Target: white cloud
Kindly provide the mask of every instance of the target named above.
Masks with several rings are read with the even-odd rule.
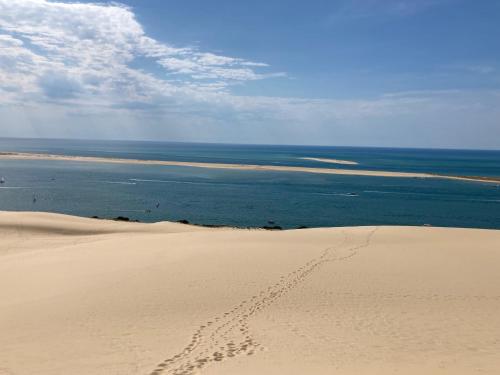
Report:
[[[402,138],[410,136],[409,145],[418,143],[419,130],[425,137],[419,141],[425,144],[426,137],[442,127],[455,136],[475,127],[484,129],[490,135],[487,146],[498,145],[500,94],[496,91],[465,93],[461,91],[397,93],[357,100],[304,99],[257,96],[238,96],[231,93],[232,84],[281,76],[285,74],[260,71],[269,68],[265,63],[249,61],[236,57],[223,56],[187,47],[175,47],[148,37],[130,8],[116,4],[69,3],[43,0],[0,0],[0,136],[25,136],[135,138],[218,141],[292,143],[369,144],[389,145],[394,134]],[[162,73],[154,74],[141,67],[139,58],[155,62]],[[468,142],[481,132],[463,133],[461,138]],[[440,142],[448,142],[444,135]]]
[[[102,103],[115,104],[126,101],[149,101],[160,96],[170,97],[183,91],[186,96],[193,89],[210,91],[223,90],[232,83],[266,78],[271,76],[257,72],[253,69],[267,66],[242,59],[218,55],[189,48],[178,48],[157,41],[147,36],[130,8],[117,4],[70,3],[42,0],[0,0],[0,88],[3,100],[13,100],[14,95],[4,93],[17,87],[18,99],[24,103],[28,94],[33,101],[39,93],[39,99],[73,99],[77,97],[82,101],[94,102],[99,95]],[[137,58],[150,59],[165,69],[165,73],[183,78],[173,79],[166,75],[160,78],[132,66]]]
[[[19,47],[23,45],[23,43],[21,40],[13,38],[12,36],[8,35],[0,35],[0,44],[2,49],[6,49],[10,47],[10,48],[15,47]]]

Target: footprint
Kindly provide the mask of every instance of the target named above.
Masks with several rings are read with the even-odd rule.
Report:
[[[260,344],[255,341],[249,333],[248,319],[272,304],[304,281],[317,269],[327,262],[347,260],[357,254],[360,249],[369,246],[371,238],[378,228],[374,228],[367,236],[363,244],[343,249],[343,244],[348,241],[345,232],[343,241],[336,247],[327,248],[317,257],[312,259],[294,271],[280,277],[278,282],[260,291],[258,295],[252,296],[250,300],[244,300],[231,310],[209,320],[198,328],[193,335],[190,343],[179,353],[161,362],[150,375],[170,374],[175,375],[190,375],[213,362],[220,362],[228,358],[232,358],[240,354],[254,355],[257,350],[263,350]],[[239,344],[235,344],[234,339],[238,340]]]

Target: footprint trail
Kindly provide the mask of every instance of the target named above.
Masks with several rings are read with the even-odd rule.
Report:
[[[379,227],[375,227],[368,234],[361,244],[351,246],[343,249],[349,242],[347,235],[343,232],[344,238],[338,246],[326,248],[319,255],[288,274],[281,276],[277,282],[260,291],[260,292],[224,313],[211,319],[199,326],[193,334],[188,345],[178,353],[162,361],[149,375],[191,375],[212,363],[220,362],[241,355],[252,355],[258,350],[264,349],[256,342],[249,331],[248,320],[304,282],[314,271],[328,262],[345,260],[355,256],[360,249],[369,246],[372,236]]]

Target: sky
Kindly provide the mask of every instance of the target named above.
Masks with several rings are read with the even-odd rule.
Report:
[[[500,149],[500,2],[496,0],[287,0],[259,0],[245,1],[223,0],[127,0],[108,2],[29,0],[0,0],[0,137],[23,137],[186,141],[203,142],[447,148]]]

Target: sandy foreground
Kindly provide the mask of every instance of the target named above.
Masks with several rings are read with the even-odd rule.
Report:
[[[201,228],[174,223],[143,224],[111,222],[52,214],[0,212],[0,374],[230,374],[500,374],[500,231],[419,227],[362,227],[274,231]]]
[[[500,184],[500,177],[478,176],[454,176],[424,173],[403,172],[399,172],[376,170],[325,168],[275,165],[262,165],[219,163],[177,161],[153,160],[129,159],[106,157],[73,156],[63,155],[32,153],[6,152],[0,152],[0,160],[32,160],[63,161],[118,164],[126,164],[187,167],[236,170],[259,171],[293,172],[306,173],[360,176],[383,177],[410,178],[433,178],[470,181]],[[357,165],[358,163],[350,161],[334,159],[314,158],[301,158],[304,159],[338,164]]]

